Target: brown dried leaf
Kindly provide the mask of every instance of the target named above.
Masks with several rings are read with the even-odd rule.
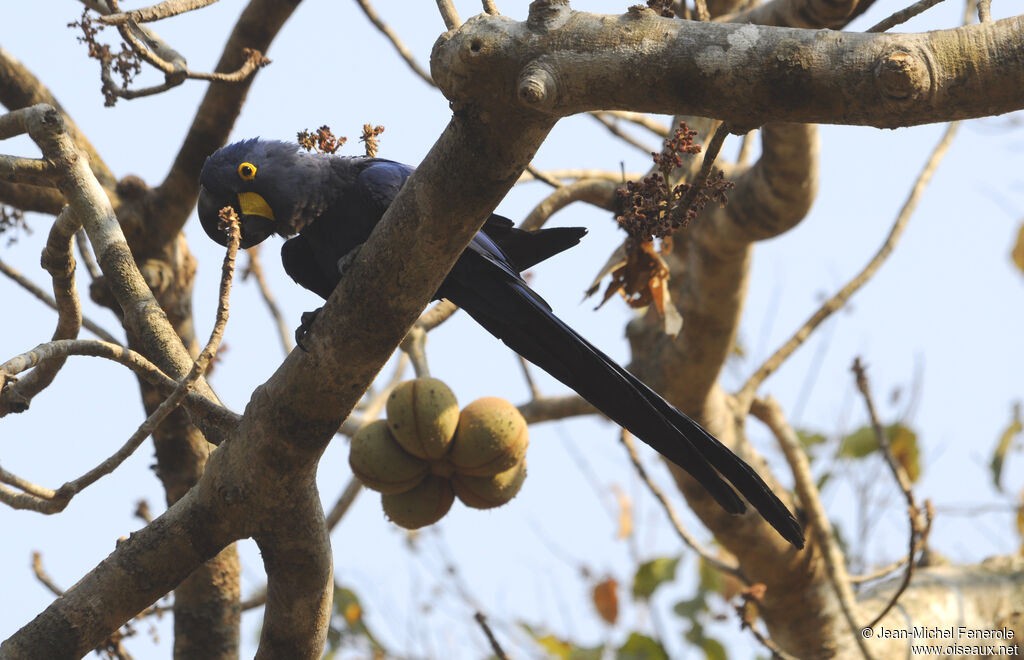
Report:
[[[618,611],[617,581],[613,578],[607,578],[594,586],[592,594],[592,600],[601,618],[610,625],[614,625],[617,621]]]

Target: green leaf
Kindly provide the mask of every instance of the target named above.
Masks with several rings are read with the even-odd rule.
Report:
[[[696,617],[709,609],[704,595],[700,594],[692,599],[680,601],[673,607],[674,613],[679,617],[696,622]]]
[[[520,622],[520,625],[529,635],[550,657],[560,660],[600,660],[604,653],[604,646],[600,645],[596,647],[580,647],[570,642],[561,639],[551,634],[542,633],[525,622]]]
[[[662,645],[651,637],[634,632],[630,634],[629,639],[616,651],[615,660],[669,660],[669,657]]]
[[[729,660],[724,646],[720,642],[712,638],[704,638],[700,645],[704,653],[707,660]]]
[[[823,434],[803,429],[797,429],[796,432],[798,440],[803,449],[809,453],[814,447],[825,443],[827,439]]]
[[[676,569],[681,557],[673,558],[658,558],[644,563],[640,565],[634,577],[633,596],[637,599],[649,599],[656,589],[665,582],[674,580]]]
[[[904,468],[912,482],[916,482],[920,476],[920,459],[916,432],[901,423],[896,423],[884,428],[883,431],[886,435],[893,454],[899,464]],[[873,427],[863,426],[844,438],[841,445],[839,455],[845,458],[859,459],[870,455],[880,449]]]
[[[699,562],[699,590],[705,593],[710,592],[722,594],[724,585],[724,579],[722,574],[710,564],[701,558]]]
[[[1014,445],[1014,441],[1024,430],[1021,419],[1021,405],[1018,401],[1014,406],[1011,420],[1001,435],[990,462],[990,470],[992,474],[993,483],[998,490],[1003,491],[1001,480],[1003,465],[1007,454]]]
[[[839,453],[839,457],[859,459],[869,455],[879,449],[877,438],[873,430],[870,426],[864,426],[859,428],[842,440]]]

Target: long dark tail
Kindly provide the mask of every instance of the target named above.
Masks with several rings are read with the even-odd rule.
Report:
[[[754,470],[700,426],[588,342],[553,314],[548,305],[524,283],[487,273],[468,282],[466,278],[448,278],[444,294],[506,345],[574,390],[610,418],[690,474],[730,513],[743,513],[745,506],[725,477],[786,540],[798,547],[803,548],[804,538],[799,523]]]

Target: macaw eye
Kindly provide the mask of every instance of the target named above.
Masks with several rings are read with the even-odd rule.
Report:
[[[255,177],[257,170],[256,166],[248,162],[243,162],[238,167],[237,171],[240,178],[247,181],[251,180]]]

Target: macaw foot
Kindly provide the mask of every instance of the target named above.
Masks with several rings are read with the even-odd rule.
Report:
[[[303,345],[303,341],[309,332],[313,323],[322,309],[322,307],[315,310],[303,313],[300,318],[300,325],[295,331],[295,342],[298,347],[305,352],[309,350]]]
[[[337,269],[340,276],[344,277],[346,271],[350,268],[359,252],[362,245],[361,243],[351,249],[336,262]]]

